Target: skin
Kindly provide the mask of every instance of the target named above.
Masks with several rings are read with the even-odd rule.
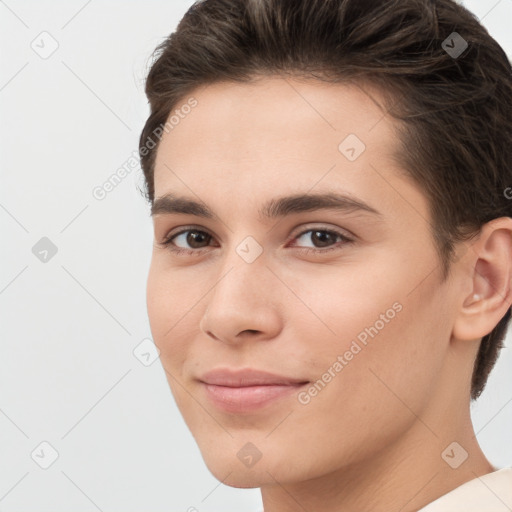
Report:
[[[192,91],[199,104],[160,141],[155,168],[155,198],[171,192],[203,202],[217,214],[213,219],[181,214],[157,214],[153,216],[155,241],[147,285],[147,305],[152,334],[179,410],[198,444],[207,467],[217,479],[233,487],[261,487],[265,512],[314,511],[415,511],[463,483],[495,470],[482,452],[474,435],[469,406],[471,372],[481,337],[490,332],[506,312],[511,303],[512,219],[505,217],[489,222],[472,241],[459,246],[459,256],[448,279],[442,282],[441,269],[430,232],[428,203],[421,190],[406,178],[391,156],[399,147],[393,119],[384,115],[361,87],[268,76],[252,84],[216,83]],[[402,309],[305,405],[293,394],[250,414],[225,413],[209,401],[196,377],[216,367],[255,368],[316,382],[361,333],[397,302]],[[329,191],[351,194],[381,212],[380,216],[359,212],[316,210],[269,220],[259,219],[256,211],[266,200],[294,193]],[[197,248],[183,235],[173,242],[198,254],[175,254],[161,242],[187,225],[212,235]],[[367,149],[352,163],[337,148],[348,134],[356,134]],[[235,248],[249,235],[263,247],[263,253],[251,264],[240,257]],[[453,470],[441,455],[455,441],[469,454],[466,460]],[[344,243],[336,237],[322,247],[309,229],[331,229],[352,237],[353,243]],[[245,467],[236,454],[249,441],[263,456],[251,467]],[[334,247],[330,252],[305,254],[301,249]]]

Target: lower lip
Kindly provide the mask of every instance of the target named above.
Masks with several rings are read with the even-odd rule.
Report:
[[[292,385],[264,385],[241,387],[228,387],[202,383],[208,397],[213,403],[217,407],[227,412],[234,413],[238,413],[254,411],[280,399],[297,392],[309,383]]]

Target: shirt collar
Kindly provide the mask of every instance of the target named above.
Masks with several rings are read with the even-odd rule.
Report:
[[[476,478],[465,483],[444,495],[419,510],[418,512],[508,512],[512,511],[512,467],[506,467]]]

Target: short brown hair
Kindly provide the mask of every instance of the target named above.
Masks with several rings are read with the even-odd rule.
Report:
[[[354,83],[376,85],[385,97],[388,113],[400,120],[400,151],[394,156],[408,176],[424,191],[430,205],[431,231],[445,280],[454,260],[455,244],[477,235],[484,223],[501,216],[512,216],[512,203],[503,191],[512,183],[512,67],[504,51],[472,13],[452,0],[200,0],[192,5],[175,30],[155,50],[145,89],[151,111],[141,134],[139,151],[145,179],[146,198],[151,204],[154,199],[154,165],[158,141],[148,149],[147,141],[160,134],[173,108],[197,87],[221,81],[249,82],[265,75],[291,75],[333,82],[350,81]],[[474,401],[480,396],[503,345],[511,313],[510,308],[491,332],[482,338],[472,375],[471,397]],[[460,55],[450,52],[457,44]]]

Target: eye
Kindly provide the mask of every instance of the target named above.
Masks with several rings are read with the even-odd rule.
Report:
[[[162,245],[166,246],[173,252],[178,254],[183,253],[191,254],[195,253],[199,253],[199,249],[206,248],[213,237],[205,231],[196,229],[188,228],[180,231],[167,237],[162,243]],[[192,249],[186,247],[187,243]],[[180,248],[180,244],[186,246]]]
[[[340,241],[342,245],[353,242],[353,240],[341,233],[335,230],[320,227],[318,228],[309,229],[302,232],[293,239],[298,240],[302,239],[311,241],[313,247],[301,247],[294,244],[294,246],[306,252],[323,253],[336,249],[340,249]],[[327,249],[322,249],[322,247],[327,247]]]
[[[305,247],[295,243],[291,246],[303,252],[324,253],[336,249],[341,249],[340,245],[344,245],[354,241],[339,231],[322,227],[318,227],[305,230],[292,238],[292,240],[309,239],[313,246]],[[170,235],[161,243],[173,253],[178,254],[199,255],[203,253],[202,249],[207,248],[214,237],[206,231],[190,227],[188,227]]]

